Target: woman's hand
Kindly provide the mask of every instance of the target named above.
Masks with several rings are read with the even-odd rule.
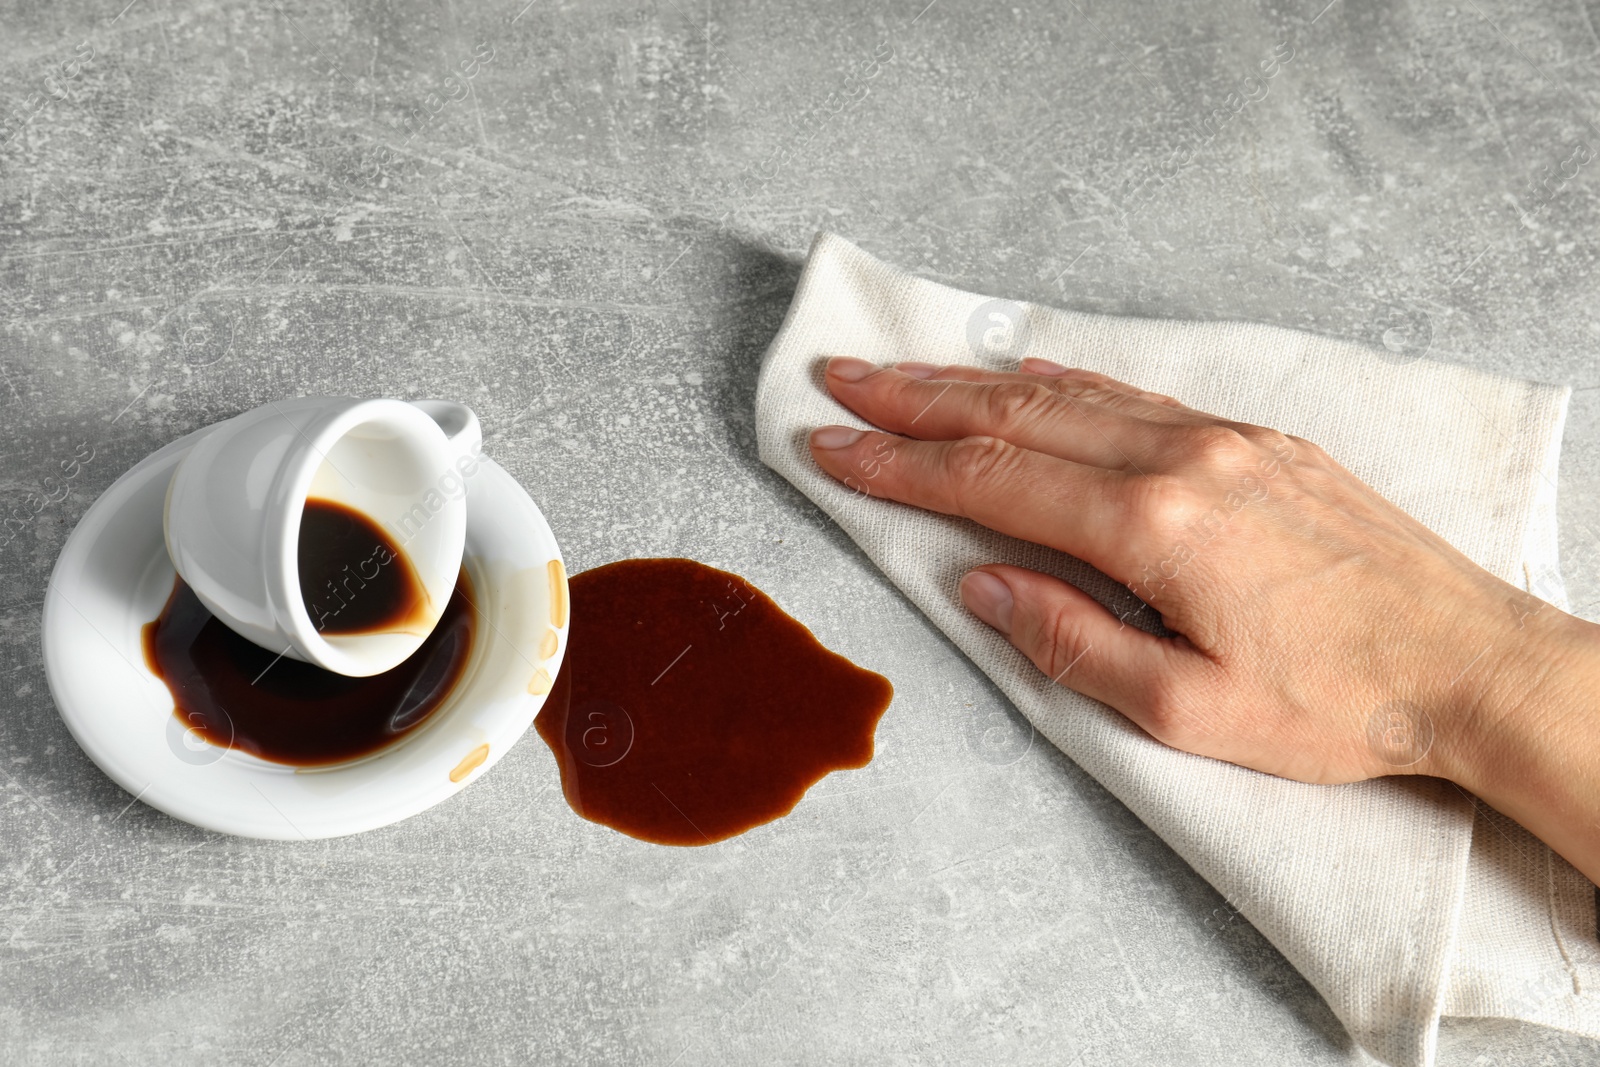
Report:
[[[1368,487],[1313,443],[1263,427],[1229,421],[1094,373],[1029,359],[1016,374],[903,362],[892,370],[843,357],[829,362],[826,385],[836,398],[886,433],[824,426],[810,440],[821,468],[858,491],[960,516],[1084,559],[1139,595],[1177,636],[1157,637],[1127,623],[1067,582],[1015,567],[990,564],[966,575],[960,589],[966,605],[1060,683],[1109,704],[1168,745],[1289,778],[1331,784],[1396,773],[1441,774],[1519,809],[1498,780],[1548,767],[1555,739],[1578,740],[1562,702],[1584,691],[1574,664],[1594,661],[1595,629],[1488,573]]]

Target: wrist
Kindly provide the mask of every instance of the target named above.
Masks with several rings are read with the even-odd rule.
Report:
[[[1600,675],[1600,628],[1546,605],[1534,615],[1517,620],[1516,626],[1484,640],[1485,651],[1478,663],[1453,684],[1442,704],[1443,716],[1433,772],[1473,791],[1498,792],[1521,780],[1529,765],[1542,765],[1570,739],[1563,737],[1577,725],[1569,720],[1586,690],[1592,695]]]
[[[1600,852],[1600,833],[1594,828],[1596,811],[1600,811],[1600,776],[1594,771],[1600,752],[1600,627],[1547,606],[1530,617],[1525,617],[1491,644],[1487,668],[1473,685],[1471,677],[1461,680],[1460,693],[1446,707],[1427,772],[1448,778],[1529,829],[1595,880],[1600,874],[1594,867]]]

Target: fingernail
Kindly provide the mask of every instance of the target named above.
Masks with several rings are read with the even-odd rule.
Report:
[[[810,442],[815,447],[831,450],[845,447],[854,443],[864,436],[865,431],[845,426],[826,426],[814,430],[810,436]]]
[[[1069,368],[1049,360],[1033,357],[1022,360],[1021,370],[1026,373],[1055,376],[1067,373]]]
[[[908,361],[895,364],[895,369],[900,372],[916,378],[925,380],[933,377],[940,369],[936,366],[929,363],[917,361]]]
[[[961,597],[966,606],[983,621],[1003,634],[1010,636],[1014,596],[1006,583],[989,572],[981,571],[971,571],[963,579],[960,586]]]
[[[829,375],[846,382],[857,382],[880,369],[872,363],[851,357],[835,357],[829,360],[826,370]]]

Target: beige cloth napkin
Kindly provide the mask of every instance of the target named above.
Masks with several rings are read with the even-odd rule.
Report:
[[[1135,603],[1128,592],[1075,558],[958,520],[854,493],[820,472],[805,445],[807,431],[825,423],[865,424],[825,393],[821,369],[827,355],[1002,366],[1026,353],[1099,371],[1214,413],[1307,437],[1489,570],[1565,608],[1556,556],[1555,475],[1568,388],[1516,380],[1260,324],[1145,320],[1078,313],[978,296],[919,279],[880,262],[834,234],[816,239],[785,322],[767,351],[755,399],[760,456],[842,525],[881,570],[1010,697],[1041,733],[1098,779],[1190,863],[1306,976],[1361,1045],[1384,1062],[1407,1067],[1432,1064],[1441,1015],[1517,1018],[1600,1037],[1600,960],[1593,886],[1538,840],[1441,779],[1391,778],[1333,787],[1300,784],[1164,747],[1105,706],[1052,684],[1010,645],[960,606],[957,580],[972,565],[1006,562],[1064,576],[1119,610]]]

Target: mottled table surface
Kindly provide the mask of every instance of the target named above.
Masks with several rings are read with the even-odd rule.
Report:
[[[909,269],[947,284],[1091,311],[1272,321],[1575,387],[1561,477],[1562,547],[1575,610],[1600,615],[1599,167],[1600,7],[1593,1],[1190,3],[717,3],[353,3],[75,0],[6,6],[0,36],[0,508],[0,1064],[668,1063],[1347,1063],[1361,1058],[1315,991],[1202,880],[1089,778],[1028,732],[1003,699],[813,508],[755,458],[751,406],[758,359],[785,312],[810,235],[826,227]],[[550,754],[532,733],[473,788],[411,821],[347,840],[273,844],[209,834],[134,802],[81,753],[53,709],[41,665],[39,613],[49,569],[74,522],[123,469],[178,435],[272,399],[306,393],[457,397],[479,410],[496,456],[542,504],[574,571],[632,555],[688,555],[747,575],[836,648],[896,682],[872,765],[826,778],[789,818],[701,850],[651,847],[576,818],[563,801]],[[1532,1027],[1446,1023],[1441,1063],[1596,1063],[1600,1044]]]

